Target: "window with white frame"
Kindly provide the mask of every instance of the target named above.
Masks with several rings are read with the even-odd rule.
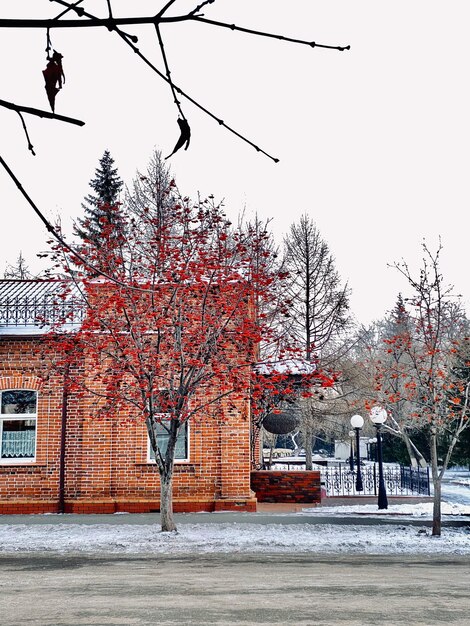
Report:
[[[175,461],[186,461],[189,459],[188,438],[188,426],[186,422],[179,427],[175,449]],[[168,446],[169,434],[170,418],[163,419],[161,423],[157,423],[157,442],[163,456],[164,455]],[[151,461],[155,461],[155,455],[148,438],[148,459]]]
[[[36,443],[37,399],[37,391],[16,389],[0,391],[0,463],[35,461]]]

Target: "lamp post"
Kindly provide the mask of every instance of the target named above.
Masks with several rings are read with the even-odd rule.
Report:
[[[355,434],[355,433],[353,430],[349,431],[350,443],[350,454],[349,459],[350,471],[353,472],[354,470],[354,449],[353,442]]]
[[[384,478],[383,473],[382,447],[381,430],[382,425],[383,425],[387,418],[387,411],[381,407],[377,406],[371,409],[370,414],[370,418],[377,430],[377,458],[379,469],[378,503],[378,509],[388,509],[388,503]]]
[[[355,431],[356,435],[356,460],[357,464],[356,487],[355,485],[356,491],[363,491],[363,485],[361,472],[360,461],[360,430],[364,423],[364,419],[359,415],[353,415],[350,420],[351,424]]]
[[[375,437],[373,438],[369,438],[367,445],[368,447],[368,459],[370,462],[373,458],[372,451],[372,445],[377,443],[377,438]]]

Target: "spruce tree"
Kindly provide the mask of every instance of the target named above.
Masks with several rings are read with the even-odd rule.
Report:
[[[88,183],[95,193],[86,195],[82,204],[85,215],[84,219],[79,217],[74,227],[74,233],[84,241],[100,241],[103,228],[106,224],[115,223],[120,220],[120,212],[118,204],[120,191],[123,183],[118,174],[118,170],[114,167],[114,160],[109,153],[106,149],[99,162],[99,166],[95,171],[95,177]]]

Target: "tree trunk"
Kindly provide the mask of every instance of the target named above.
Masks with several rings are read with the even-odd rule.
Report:
[[[268,468],[270,469],[272,468],[273,456],[273,452],[275,445],[275,440],[274,436],[271,440],[270,445],[269,455],[268,464]]]
[[[170,532],[176,530],[176,526],[174,521],[173,510],[172,487],[173,472],[171,470],[171,473],[162,475],[160,473],[160,480],[161,484],[160,491],[160,508],[161,528],[162,532]]]
[[[411,467],[416,468],[418,467],[418,462],[415,455],[410,442],[408,435],[404,429],[402,431],[402,438],[406,446],[408,454],[409,454]]]
[[[163,458],[158,443],[157,423],[152,414],[146,417],[146,423],[151,445],[155,455],[155,459],[158,466],[160,477],[160,510],[161,528],[162,532],[170,532],[176,530],[173,514],[173,503],[172,486],[174,463],[175,449],[179,426],[179,422],[175,419],[170,421],[167,448]]]
[[[431,466],[434,495],[433,506],[433,517],[432,536],[441,536],[441,486],[442,478],[439,474],[437,444],[437,433],[435,428],[432,428],[430,433],[431,443]]]
[[[313,430],[307,419],[305,424],[304,437],[304,444],[306,459],[306,470],[313,470],[312,449],[312,444]]]
[[[433,517],[432,536],[441,536],[441,481],[439,478],[437,481],[433,481],[434,492],[433,511]]]

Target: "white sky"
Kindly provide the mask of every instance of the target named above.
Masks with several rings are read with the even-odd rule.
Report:
[[[333,45],[352,45],[349,53],[318,49],[250,36],[197,23],[168,25],[162,30],[175,82],[221,118],[281,160],[275,165],[188,104],[182,104],[192,129],[191,147],[171,158],[172,171],[182,192],[195,198],[196,192],[225,199],[226,209],[233,218],[243,209],[272,220],[272,227],[279,242],[291,223],[306,212],[313,218],[336,258],[338,270],[353,290],[351,308],[361,322],[369,322],[393,307],[398,291],[407,292],[402,277],[387,265],[404,257],[413,266],[419,265],[423,236],[434,250],[441,234],[443,245],[442,267],[445,278],[470,302],[466,258],[469,219],[468,148],[470,141],[468,73],[468,0],[446,2],[431,0],[328,0],[219,0],[204,9],[206,17]],[[129,185],[137,169],[144,170],[154,147],[169,154],[178,138],[177,117],[169,89],[116,36],[103,29],[52,30],[52,45],[64,55],[65,85],[56,100],[56,112],[85,120],[84,128],[26,116],[36,158],[28,152],[20,121],[15,112],[0,108],[1,153],[43,212],[52,219],[60,213],[65,230],[71,230],[72,219],[82,215],[80,204],[104,150],[110,149],[124,181]],[[3,62],[1,99],[49,110],[41,76],[45,65],[45,32],[40,30],[2,31],[0,41]],[[46,248],[46,231],[2,169],[0,176],[1,243],[0,248],[0,275],[7,261],[14,262],[21,248],[31,267],[38,267],[34,254]],[[62,8],[46,0],[18,0],[1,4],[0,17],[54,17]],[[155,14],[164,0],[113,0],[116,15]],[[128,27],[127,31],[139,35],[139,47],[159,68],[163,68],[153,27]],[[106,0],[86,0],[83,6],[94,14],[105,12]],[[174,13],[196,6],[197,1],[177,0]]]

